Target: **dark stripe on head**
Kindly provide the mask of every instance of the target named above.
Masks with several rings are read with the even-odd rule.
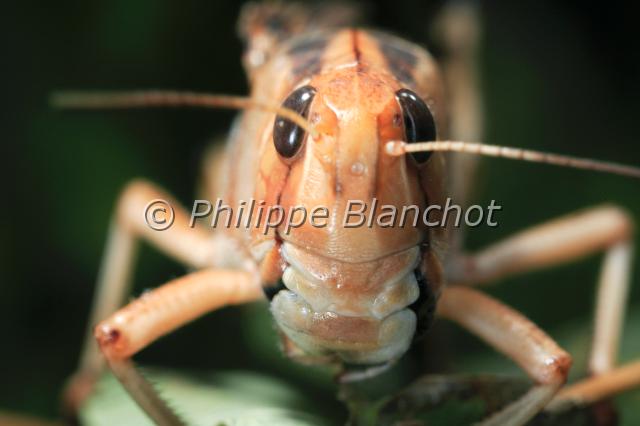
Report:
[[[353,30],[352,31],[352,45],[354,56],[355,59],[358,64],[360,64],[362,55],[359,44],[358,32],[359,31],[355,29]]]
[[[400,40],[391,36],[383,34],[375,34],[374,36],[380,48],[380,50],[385,57],[390,70],[398,80],[404,83],[415,84],[414,72],[418,59],[415,54],[403,46]]]
[[[318,73],[322,67],[322,60],[324,52],[328,43],[328,35],[323,33],[319,33],[299,38],[287,49],[287,53],[290,57],[292,62],[292,73],[295,79],[312,75]]]
[[[314,34],[312,35],[298,38],[287,50],[287,54],[295,56],[301,54],[306,54],[310,52],[318,52],[322,53],[328,43],[326,34]]]

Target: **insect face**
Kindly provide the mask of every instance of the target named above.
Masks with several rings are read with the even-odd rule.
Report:
[[[410,345],[417,328],[417,316],[409,307],[420,297],[420,290],[415,271],[422,259],[420,245],[429,239],[427,231],[419,226],[387,227],[372,219],[358,225],[362,215],[349,216],[349,212],[362,210],[367,219],[376,215],[373,204],[395,206],[400,212],[404,206],[416,206],[422,210],[429,202],[423,187],[423,176],[438,172],[439,156],[411,158],[390,156],[385,153],[385,144],[391,140],[420,140],[424,137],[436,137],[434,120],[424,101],[389,75],[370,68],[365,70],[355,64],[318,75],[286,97],[284,105],[308,117],[317,132],[317,137],[308,136],[297,126],[281,118],[276,118],[273,133],[274,147],[286,168],[277,196],[273,196],[287,212],[301,205],[308,211],[316,207],[327,208],[321,227],[307,220],[302,226],[285,231],[283,227],[277,230],[273,252],[282,271],[280,291],[273,297],[271,309],[278,324],[288,339],[306,354],[329,356],[356,363],[380,363],[399,357]]]
[[[357,226],[358,217],[347,213],[365,206],[370,210],[376,198],[378,205],[390,205],[398,208],[413,205],[423,208],[427,201],[421,188],[419,168],[412,161],[387,155],[384,150],[387,141],[405,139],[407,120],[400,119],[404,114],[414,119],[409,125],[413,134],[423,131],[422,118],[408,102],[404,112],[395,94],[401,89],[396,81],[376,72],[359,72],[353,67],[319,75],[306,85],[292,93],[284,103],[315,87],[315,95],[308,106],[308,116],[318,134],[316,138],[308,137],[307,143],[302,146],[303,131],[290,123],[278,126],[284,120],[276,119],[273,136],[275,148],[284,160],[288,160],[296,149],[300,151],[294,161],[286,161],[288,169],[279,193],[279,203],[286,211],[300,205],[310,210],[317,206],[328,209],[327,226],[315,227],[310,221],[286,233],[280,231],[280,236],[287,241],[324,256],[351,262],[369,261],[413,247],[423,241],[423,231],[418,228],[386,228],[374,223]]]

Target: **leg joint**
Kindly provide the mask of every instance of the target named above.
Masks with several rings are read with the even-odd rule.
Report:
[[[627,240],[631,238],[635,230],[634,222],[630,213],[625,209],[616,205],[606,205],[602,207],[602,212],[607,214],[612,222],[615,223],[618,230],[617,234],[620,240]]]
[[[572,356],[561,350],[560,352],[549,356],[544,359],[544,365],[542,368],[539,380],[542,384],[562,384],[566,383],[572,363]]]
[[[94,336],[102,352],[107,359],[121,359],[126,358],[129,356],[127,352],[128,345],[125,337],[119,328],[114,327],[103,320],[94,330]]]

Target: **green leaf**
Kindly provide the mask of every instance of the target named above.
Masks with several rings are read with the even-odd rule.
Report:
[[[193,374],[155,369],[144,369],[145,376],[153,383],[163,397],[172,407],[176,407],[180,416],[187,420],[190,425],[223,425],[244,426],[271,425],[276,424],[286,426],[322,426],[326,423],[296,408],[302,407],[307,403],[298,391],[275,379],[247,373],[227,373],[213,374],[197,377]],[[80,417],[83,424],[93,426],[130,425],[154,425],[129,396],[111,374],[105,374],[98,384],[97,389],[81,410]]]

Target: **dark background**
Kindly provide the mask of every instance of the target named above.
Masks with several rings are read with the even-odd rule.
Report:
[[[53,418],[57,415],[59,389],[76,364],[112,205],[125,182],[140,175],[161,184],[185,203],[193,199],[201,155],[210,140],[225,133],[234,114],[226,111],[168,110],[113,112],[59,112],[47,106],[47,96],[56,89],[105,89],[172,88],[235,94],[248,93],[240,58],[242,46],[234,33],[239,1],[208,1],[115,0],[94,2],[11,2],[3,7],[2,150],[4,204],[0,212],[0,361],[3,369],[0,382],[0,408]],[[532,148],[640,165],[637,131],[640,113],[640,62],[637,45],[637,17],[623,3],[609,2],[590,9],[585,2],[532,1],[492,2],[481,9],[485,28],[482,64],[487,116],[486,142]],[[247,369],[280,376],[317,398],[317,410],[342,418],[329,381],[309,376],[278,356],[275,333],[265,318],[264,304],[244,309],[229,309],[210,315],[160,341],[137,357],[140,362],[196,370]],[[470,235],[470,245],[476,248],[531,224],[590,205],[611,202],[625,206],[637,220],[640,216],[639,181],[594,173],[493,159],[484,161],[478,187],[480,201],[495,199],[504,206],[498,230],[476,229]],[[508,280],[490,292],[521,310],[552,334],[569,323],[589,325],[599,258],[595,256],[583,262]],[[427,45],[432,41],[431,22],[441,2],[394,0],[379,2],[370,9],[371,23]],[[456,372],[471,364],[463,360],[489,353],[481,343],[442,323],[420,351],[431,353],[427,366]],[[136,272],[136,294],[184,273],[183,268],[145,246]],[[631,312],[640,311],[640,273],[633,280]],[[625,396],[625,406],[638,406],[639,392]]]

